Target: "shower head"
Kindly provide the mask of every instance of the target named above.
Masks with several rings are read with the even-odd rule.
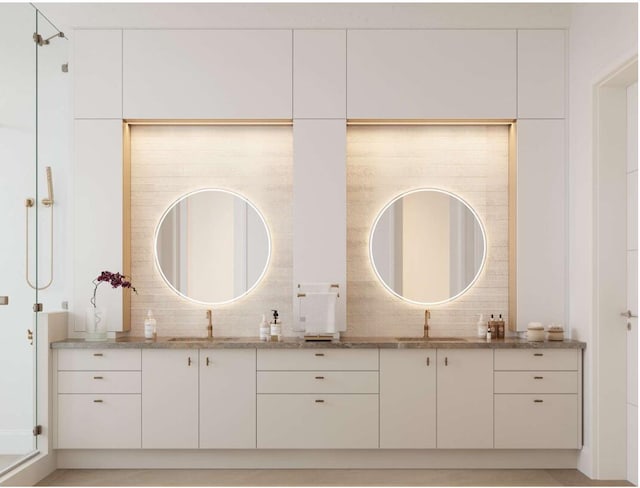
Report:
[[[48,198],[44,198],[42,201],[42,204],[47,207],[53,205],[54,201],[53,189],[52,176],[51,167],[47,166],[45,169],[46,173],[48,193]]]

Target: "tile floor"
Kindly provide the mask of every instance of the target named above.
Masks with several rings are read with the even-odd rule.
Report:
[[[269,470],[247,469],[188,470],[176,469],[137,469],[95,470],[91,469],[75,470],[62,469],[56,471],[40,482],[38,486],[633,486],[625,481],[592,481],[577,470],[521,470],[471,469],[467,470],[413,469],[382,469],[378,470],[360,469],[278,469]]]

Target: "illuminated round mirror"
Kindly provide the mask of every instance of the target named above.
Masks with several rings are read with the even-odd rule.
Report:
[[[374,222],[370,237],[370,258],[376,274],[385,288],[398,297],[410,302],[423,305],[433,305],[453,300],[467,291],[478,278],[486,260],[486,234],[477,213],[461,198],[449,192],[436,189],[418,189],[398,196],[384,207]]]
[[[266,271],[270,257],[271,243],[269,232],[264,218],[253,204],[243,197],[230,191],[218,189],[203,189],[184,195],[172,204],[162,215],[155,233],[155,263],[164,280],[171,289],[183,297],[202,304],[217,305],[233,301],[247,294],[260,282]]]

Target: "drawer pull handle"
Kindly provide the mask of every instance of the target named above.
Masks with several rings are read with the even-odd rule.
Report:
[[[326,355],[323,353],[315,353],[316,358],[317,357],[322,357]]]
[[[324,400],[322,399],[317,399],[316,398],[315,403],[324,403]]]
[[[103,403],[103,400],[99,399],[94,399],[93,402],[96,403]]]
[[[540,380],[544,378],[541,376],[534,376],[535,381],[536,380]]]
[[[322,380],[326,378],[323,376],[316,376],[315,379]]]
[[[96,357],[102,357],[103,355],[103,353],[94,353],[93,356]]]
[[[191,366],[192,362],[191,357],[188,357],[188,366]]]
[[[426,365],[429,366],[430,366],[430,357],[427,357],[426,360]]]
[[[94,376],[93,379],[96,380],[102,380],[103,378],[103,376]]]
[[[534,353],[534,356],[541,357],[543,356],[543,353]]]
[[[539,399],[535,399],[534,402],[535,403],[543,403],[543,400]]]
[[[206,357],[206,366],[209,366],[210,364],[210,358],[208,357]]]

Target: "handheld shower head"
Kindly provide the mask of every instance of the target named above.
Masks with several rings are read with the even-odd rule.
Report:
[[[48,193],[48,198],[42,198],[42,204],[47,207],[53,205],[54,199],[52,177],[51,167],[47,166],[45,169],[46,173]]]

